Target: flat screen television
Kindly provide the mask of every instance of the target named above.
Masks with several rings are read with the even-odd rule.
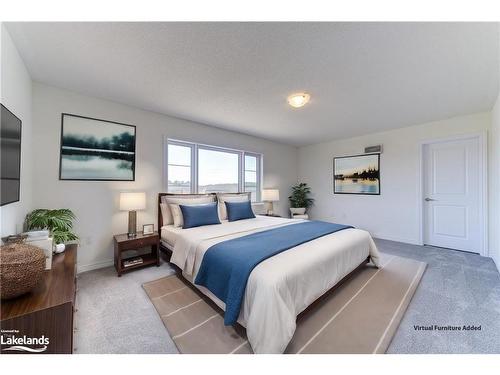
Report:
[[[11,203],[19,201],[20,197],[20,178],[21,156],[21,128],[22,122],[1,103],[1,110],[0,143],[0,158],[1,162],[0,169],[1,184],[0,186],[1,206]]]

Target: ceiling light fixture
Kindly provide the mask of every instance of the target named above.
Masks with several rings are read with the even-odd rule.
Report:
[[[299,108],[303,106],[308,103],[310,99],[310,95],[302,92],[303,93],[295,93],[289,96],[287,99],[289,105],[295,108]]]

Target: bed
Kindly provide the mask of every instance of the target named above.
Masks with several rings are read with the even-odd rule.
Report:
[[[248,340],[255,353],[282,353],[292,338],[295,331],[297,316],[315,301],[369,260],[378,267],[379,253],[369,233],[361,229],[350,228],[311,240],[275,255],[261,262],[252,270],[248,279],[237,322],[246,329]],[[301,220],[262,216],[257,215],[254,219],[246,219],[232,222],[222,221],[220,225],[209,225],[186,229],[163,224],[162,215],[159,209],[159,226],[161,233],[161,248],[171,255],[170,261],[180,269],[182,276],[225,311],[225,304],[207,288],[194,283],[205,254],[209,248],[222,242],[256,233],[283,227],[297,225],[306,221]],[[165,193],[159,193],[159,205],[161,200]]]

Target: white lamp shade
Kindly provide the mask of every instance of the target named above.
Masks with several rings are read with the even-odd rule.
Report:
[[[141,210],[146,208],[146,194],[143,192],[121,192],[120,195],[120,210],[130,211]]]
[[[263,201],[267,201],[271,202],[275,201],[279,201],[279,190],[277,189],[264,189],[263,192],[262,197]]]

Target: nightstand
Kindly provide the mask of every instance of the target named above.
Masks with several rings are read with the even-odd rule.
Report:
[[[135,269],[153,265],[160,266],[159,251],[159,235],[157,231],[152,234],[145,235],[141,232],[138,232],[136,237],[129,238],[127,234],[114,235],[114,265],[119,277],[124,273]],[[133,260],[142,258],[142,262],[127,266],[126,263]],[[150,247],[150,252],[143,253],[142,248]],[[124,255],[125,252],[130,253],[135,253],[132,255]]]

